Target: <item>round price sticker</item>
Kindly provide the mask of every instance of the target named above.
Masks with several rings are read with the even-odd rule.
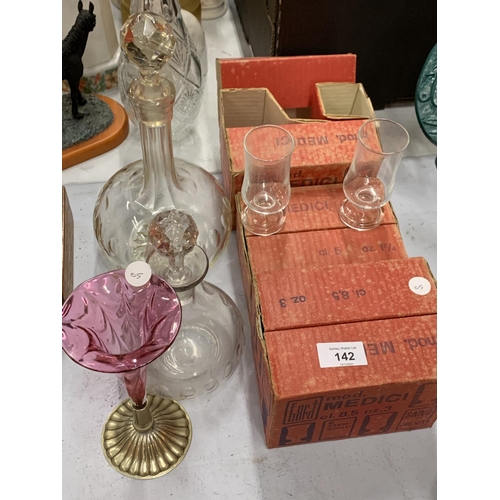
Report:
[[[135,261],[128,265],[125,271],[125,277],[127,281],[130,285],[138,287],[144,285],[149,282],[151,277],[152,273],[151,267],[146,262],[140,261]]]
[[[411,291],[419,295],[425,295],[429,293],[431,289],[431,284],[426,278],[422,277],[414,277],[409,280],[408,284]]]

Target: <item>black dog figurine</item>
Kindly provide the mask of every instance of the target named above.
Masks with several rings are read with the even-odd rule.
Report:
[[[83,2],[79,0],[78,5],[78,14],[75,23],[67,35],[62,42],[62,80],[67,80],[71,91],[72,110],[72,114],[75,119],[81,119],[84,115],[78,112],[78,105],[82,106],[87,102],[80,92],[79,88],[80,80],[83,74],[84,69],[82,59],[86,46],[89,32],[93,31],[96,24],[96,17],[94,13],[94,6],[91,1],[89,4],[89,10],[83,10]]]

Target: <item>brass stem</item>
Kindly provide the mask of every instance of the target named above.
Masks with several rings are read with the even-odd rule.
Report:
[[[153,417],[149,408],[148,401],[141,407],[133,406],[133,420],[134,426],[138,431],[145,432],[149,431],[153,425]]]

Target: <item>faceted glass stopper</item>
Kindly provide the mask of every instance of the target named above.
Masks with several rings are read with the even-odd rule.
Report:
[[[172,56],[175,48],[175,39],[173,31],[166,19],[159,15],[148,12],[140,12],[129,17],[122,27],[121,32],[121,46],[131,62],[137,66],[143,75],[156,73],[163,67]]]
[[[151,222],[149,226],[149,241],[155,248],[158,252],[171,258],[189,253],[196,244],[198,236],[198,230],[194,219],[188,214],[182,211],[173,209],[173,210],[164,211],[157,215]]]
[[[146,252],[146,260],[158,275],[162,276],[176,291],[180,292],[191,289],[201,282],[207,273],[209,265],[208,257],[202,248],[196,244],[199,232],[195,222],[191,215],[179,210],[174,209],[164,211],[156,215],[149,225],[148,236],[148,248]]]

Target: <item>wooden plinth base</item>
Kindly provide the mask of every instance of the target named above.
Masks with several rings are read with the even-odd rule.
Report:
[[[70,147],[62,151],[62,168],[63,170],[104,153],[116,147],[126,139],[129,131],[129,125],[128,116],[125,110],[119,103],[112,99],[102,95],[96,96],[110,106],[114,116],[114,121],[107,129],[88,140]]]

